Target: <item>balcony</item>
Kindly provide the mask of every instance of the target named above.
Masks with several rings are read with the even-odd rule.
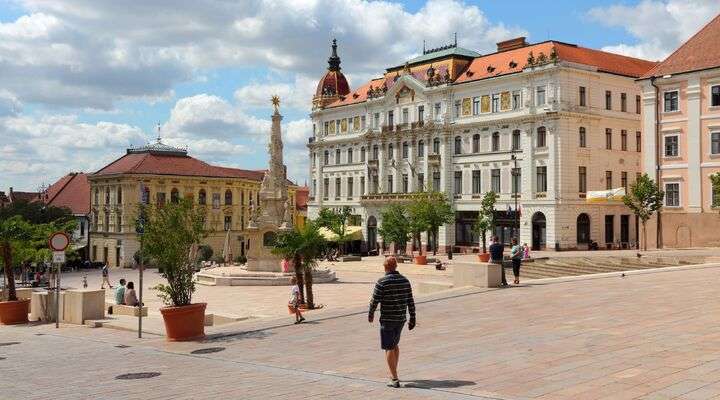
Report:
[[[423,120],[419,120],[421,121],[413,122],[411,124],[411,129],[416,129],[421,128],[424,126],[424,122]]]
[[[375,159],[372,159],[368,160],[367,164],[370,169],[377,169],[379,164],[379,160]]]
[[[381,204],[389,202],[407,202],[411,200],[416,197],[419,193],[375,193],[371,194],[360,196],[360,204]]]
[[[407,130],[409,125],[407,124],[409,123],[401,123],[396,125],[395,130],[398,132],[405,130]]]
[[[538,192],[535,194],[535,198],[538,199],[542,199],[547,197],[547,193],[545,192]]]
[[[428,163],[431,165],[439,165],[441,160],[441,158],[440,154],[429,154],[428,157]]]
[[[382,125],[381,128],[381,133],[389,133],[393,132],[394,126],[392,125]]]

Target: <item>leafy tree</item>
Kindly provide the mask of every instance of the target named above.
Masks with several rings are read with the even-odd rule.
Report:
[[[39,201],[31,202],[20,200],[12,203],[0,209],[0,219],[6,219],[16,215],[20,216],[26,221],[31,224],[42,224],[53,223],[61,226],[74,220],[75,218],[72,214],[71,210],[67,208],[63,208],[47,205]]]
[[[198,260],[201,261],[208,261],[212,259],[213,254],[213,250],[211,246],[207,245],[202,245],[198,247]]]
[[[486,242],[487,244],[487,232],[493,230],[495,222],[494,217],[495,213],[494,213],[496,201],[499,196],[497,193],[491,191],[485,193],[482,199],[481,208],[479,212],[478,219],[474,224],[474,228],[481,236],[483,253],[487,252]]]
[[[720,171],[711,175],[710,178],[712,186],[712,206],[720,209]]]
[[[392,242],[404,252],[410,231],[410,225],[405,207],[399,204],[392,204],[383,209],[381,213],[382,223],[378,231],[382,236],[385,242]]]
[[[347,233],[347,228],[349,224],[349,221],[352,215],[351,207],[345,206],[338,212],[328,208],[322,208],[319,213],[318,218],[315,220],[318,227],[323,227],[331,231],[338,237],[337,242],[340,248],[340,250],[349,239],[349,235]]]
[[[182,199],[177,203],[169,203],[159,207],[146,206],[147,218],[145,223],[144,244],[144,253],[155,261],[162,272],[163,277],[167,280],[167,285],[159,284],[155,288],[165,303],[174,306],[182,306],[191,304],[191,300],[195,287],[193,276],[193,269],[196,258],[196,250],[202,239],[206,237],[208,233],[204,226],[205,218],[205,210],[201,207],[194,207],[191,201],[187,199]]]
[[[453,222],[455,218],[455,213],[445,194],[441,192],[428,192],[418,193],[408,207],[410,224],[412,232],[420,232],[427,231],[432,235],[434,244],[433,249],[433,254],[437,253],[437,232],[439,227]]]
[[[316,221],[308,221],[305,225],[301,227],[296,226],[292,231],[281,232],[277,235],[274,247],[272,252],[292,260],[295,270],[296,277],[300,291],[301,301],[304,301],[309,309],[315,308],[312,287],[312,272],[318,261],[327,247],[327,241],[319,232],[319,226]],[[305,291],[302,290],[305,285]]]
[[[632,210],[635,215],[639,218],[642,224],[643,234],[643,250],[647,251],[647,240],[646,223],[654,213],[660,209],[663,205],[664,192],[658,186],[647,174],[643,174],[631,185],[629,193],[623,197],[624,204]]]

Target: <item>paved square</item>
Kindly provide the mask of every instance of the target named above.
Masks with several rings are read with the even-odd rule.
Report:
[[[508,289],[480,290],[464,289],[419,299],[417,329],[402,334],[400,374],[406,386],[398,391],[384,387],[386,376],[376,325],[368,325],[364,307],[310,315],[308,324],[292,326],[290,318],[255,320],[213,329],[213,336],[203,343],[167,343],[155,335],[139,341],[131,332],[65,326],[56,331],[52,326],[0,327],[0,343],[21,342],[0,347],[2,399],[54,399],[283,398],[377,399],[382,398],[442,399],[467,398],[527,399],[720,399],[720,300],[717,295],[720,267],[656,272],[648,274],[533,283]],[[160,372],[161,376],[137,380],[116,380],[117,375],[138,372]],[[194,350],[216,347],[223,348],[211,354],[190,354]]]

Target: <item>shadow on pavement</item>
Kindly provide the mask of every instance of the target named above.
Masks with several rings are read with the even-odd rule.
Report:
[[[476,384],[476,383],[472,381],[456,380],[414,380],[408,381],[403,386],[410,388],[433,389],[443,389],[456,388],[466,386],[472,386]]]
[[[249,339],[262,340],[274,334],[265,330],[257,330],[255,331],[251,331],[234,333],[224,334],[219,334],[207,335],[203,342],[204,343],[230,342]]]

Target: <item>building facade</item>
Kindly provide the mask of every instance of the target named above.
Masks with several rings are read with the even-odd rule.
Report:
[[[93,174],[89,175],[90,189],[90,257],[92,261],[106,262],[110,267],[131,266],[134,262],[133,257],[140,248],[135,224],[139,201],[159,206],[186,198],[207,210],[206,226],[211,232],[204,242],[212,247],[215,255],[221,255],[229,235],[229,253],[232,257],[245,256],[249,245],[247,229],[252,204],[259,205],[259,190],[265,171],[244,170],[211,165],[189,156],[186,150],[163,145],[158,138],[157,143],[138,148],[128,149],[126,154]],[[292,218],[295,218],[295,186],[288,182],[288,197],[292,206]]]
[[[720,190],[710,179],[711,175],[720,173],[720,16],[717,16],[659,65],[644,75],[639,81],[642,89],[643,103],[643,131],[647,131],[643,163],[645,171],[656,181],[665,192],[664,206],[662,210],[660,229],[656,230],[659,218],[653,218],[650,223],[653,232],[659,231],[659,236],[649,234],[648,241],[649,246],[685,247],[720,246],[720,235],[716,232],[720,222],[720,198],[713,196],[714,190]]]
[[[72,235],[72,246],[78,253],[81,260],[89,260],[89,255],[88,251],[90,232],[89,216],[90,212],[90,186],[87,174],[80,172],[71,172],[61,178],[46,189],[41,195],[41,199],[47,204],[57,207],[66,208],[71,211],[76,220],[76,228]]]
[[[592,240],[603,246],[628,246],[637,241],[635,219],[623,204],[586,204],[586,192],[628,186],[641,170],[640,93],[634,80],[653,67],[654,63],[554,41],[528,44],[523,37],[499,43],[496,53],[484,55],[453,45],[423,51],[422,55],[385,71],[383,76],[351,90],[342,72],[334,41],[327,74],[320,81],[312,104],[313,136],[308,142],[311,176],[308,218],[314,218],[321,208],[351,207],[363,227],[366,250],[383,244],[376,230],[382,224],[380,212],[391,201],[406,201],[413,192],[424,190],[442,191],[448,195],[456,212],[456,222],[439,229],[439,249],[460,251],[478,246],[478,237],[472,230],[484,192],[493,191],[500,195],[496,208],[497,233],[506,243],[519,224],[520,240],[538,249],[587,248]]]

